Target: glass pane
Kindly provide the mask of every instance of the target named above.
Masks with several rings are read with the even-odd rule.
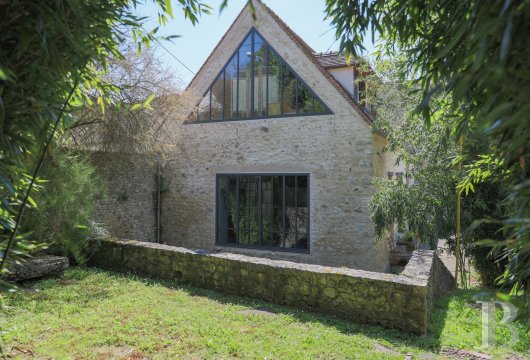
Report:
[[[286,65],[282,65],[282,88],[283,92],[282,94],[283,114],[292,114],[296,113],[296,85],[297,81],[294,75]]]
[[[198,120],[202,121],[206,120],[210,120],[210,92],[209,90],[200,103],[198,107]]]
[[[211,102],[211,120],[219,120],[223,118],[223,110],[224,96],[223,92],[224,84],[224,73],[221,73],[212,86],[211,93],[212,91]]]
[[[297,105],[297,109],[298,113],[311,113],[312,111],[312,95],[305,85],[299,80],[298,81],[298,86]]]
[[[259,245],[259,203],[258,186],[259,176],[240,176],[240,186],[239,190],[240,210],[239,214],[240,234],[240,244],[253,245]]]
[[[305,175],[300,175],[302,176],[297,176],[297,194],[296,199],[297,197],[297,202],[296,206],[299,207],[307,207],[308,201],[308,189],[307,178],[309,178]]]
[[[268,115],[281,115],[281,87],[280,82],[281,74],[281,59],[269,48],[269,61],[268,84]]]
[[[296,197],[296,176],[285,176],[285,229],[286,235],[285,244],[285,248],[291,248],[295,247],[296,243],[297,216]]]
[[[228,64],[225,69],[225,94],[224,101],[225,99],[224,110],[224,119],[233,119],[237,117],[237,54],[233,56],[233,57]]]
[[[194,121],[198,120],[198,107],[196,107],[189,115],[187,120],[190,121]]]
[[[297,208],[296,213],[297,219],[297,227],[296,229],[297,237],[296,248],[307,248],[307,234],[309,230],[308,203],[309,194],[308,183],[308,176],[298,176],[297,179],[296,196],[297,202],[296,204]],[[304,234],[301,238],[300,234]]]
[[[307,234],[298,234],[297,237],[297,242],[296,240],[295,248],[300,249],[307,249],[308,247],[308,239]]]
[[[273,216],[273,182],[271,176],[263,176],[262,179],[262,245],[267,246],[280,246],[281,236],[274,236],[273,229],[273,225],[272,227],[274,217]]]
[[[238,72],[239,76],[238,111],[238,117],[243,118],[251,117],[251,69],[252,65],[251,56],[252,54],[251,33],[246,39],[240,48],[238,53],[239,59],[239,65]]]
[[[217,228],[218,234],[217,241],[220,243],[236,243],[236,232],[235,225],[237,222],[237,176],[220,176],[219,179],[217,216]]]
[[[322,113],[326,112],[326,108],[322,102],[320,101],[315,97],[314,100],[314,113]]]
[[[273,195],[272,214],[272,232],[273,242],[281,244],[283,224],[283,176],[272,176],[272,191]]]
[[[217,242],[223,244],[227,243],[227,231],[226,231],[228,219],[227,212],[228,206],[227,197],[228,199],[227,188],[226,184],[227,178],[223,176],[218,179],[217,218]]]
[[[256,33],[254,35],[254,109],[254,116],[259,117],[267,115],[267,69],[266,65],[268,60],[268,48],[263,38]]]

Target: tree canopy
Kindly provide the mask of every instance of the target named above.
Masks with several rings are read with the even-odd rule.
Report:
[[[35,244],[27,240],[26,235],[16,234],[25,206],[37,206],[30,194],[43,158],[43,153],[54,139],[56,133],[65,130],[72,118],[72,111],[81,104],[90,103],[93,98],[102,109],[112,101],[110,94],[118,88],[106,81],[102,75],[108,70],[110,58],[122,58],[120,45],[126,36],[132,36],[139,49],[149,45],[157,35],[157,28],[149,31],[144,28],[143,19],[134,12],[141,2],[136,0],[59,0],[51,2],[36,0],[15,0],[0,3],[1,22],[0,27],[0,264],[0,271],[4,270],[9,255],[21,256],[36,248]],[[185,17],[195,25],[202,13],[208,13],[210,8],[201,0],[176,0]],[[171,1],[151,0],[159,7],[158,22],[164,26],[173,15]]]
[[[463,192],[473,191],[476,185],[486,181],[500,181],[506,190],[503,216],[492,219],[476,219],[483,222],[496,222],[502,225],[502,240],[489,239],[489,244],[504,249],[501,257],[510,261],[503,280],[504,284],[514,286],[514,290],[530,287],[530,179],[528,173],[530,127],[530,82],[530,37],[523,35],[529,33],[530,0],[493,2],[465,0],[392,0],[326,0],[327,11],[342,47],[350,55],[358,54],[363,48],[362,43],[367,34],[379,39],[377,57],[390,56],[398,51],[406,58],[399,71],[402,80],[412,80],[422,98],[415,111],[422,115],[428,125],[441,113],[431,107],[431,100],[437,96],[447,96],[443,109],[444,116],[455,121],[448,136],[453,141],[462,138],[465,145],[475,137],[487,137],[491,144],[480,159],[471,163],[464,156],[458,159],[466,164],[468,178],[459,185]]]

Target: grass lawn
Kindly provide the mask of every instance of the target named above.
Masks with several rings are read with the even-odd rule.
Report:
[[[493,354],[494,358],[505,358],[510,354],[519,354],[514,359],[523,358],[530,347],[530,335],[521,324],[516,324],[521,337],[511,350],[500,346],[481,349],[481,312],[473,297],[479,290],[459,291],[437,303],[433,316],[431,333],[421,337],[373,326],[362,325],[326,316],[245,298],[225,295],[176,282],[152,280],[93,269],[71,268],[60,278],[43,280],[32,284],[9,299],[0,319],[0,339],[5,355],[18,357],[57,358],[133,358],[183,358],[192,359],[215,358],[303,359],[308,358],[331,359],[402,359],[409,351],[418,359],[446,358],[462,349],[473,350]],[[507,343],[510,338],[508,329],[498,324],[496,328],[496,344]]]

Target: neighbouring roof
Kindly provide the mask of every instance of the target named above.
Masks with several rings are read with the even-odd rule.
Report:
[[[351,65],[347,63],[346,57],[344,53],[340,53],[336,51],[330,51],[327,52],[314,53],[315,58],[319,61],[322,66],[327,69],[331,68],[342,67],[346,67]]]
[[[315,54],[316,52],[299,36],[273,11],[260,0],[256,0],[268,13],[288,35],[294,42],[316,66],[321,72],[337,90],[350,104],[353,108],[357,110],[361,117],[370,124],[373,122],[372,118],[359,106],[342,86],[321,63]]]

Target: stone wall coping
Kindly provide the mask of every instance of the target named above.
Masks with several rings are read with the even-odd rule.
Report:
[[[415,250],[406,266],[401,275],[405,277],[413,278],[422,282],[426,286],[428,282],[435,254],[435,250]]]
[[[366,279],[418,286],[427,286],[428,279],[432,264],[432,258],[434,255],[434,251],[422,250],[415,251],[404,271],[401,275],[386,273],[361,270],[343,267],[332,267],[281,260],[276,260],[245,255],[226,252],[216,252],[200,249],[191,249],[163,244],[143,242],[133,240],[113,239],[103,240],[117,243],[122,245],[162,250],[225,259],[235,261],[264,265],[277,268],[285,268],[325,274],[333,274]]]

